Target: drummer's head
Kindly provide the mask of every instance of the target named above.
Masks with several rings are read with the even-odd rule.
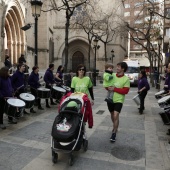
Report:
[[[24,72],[25,68],[25,64],[21,63],[20,62],[17,66],[17,70],[21,71],[19,72]]]
[[[50,70],[54,70],[54,64],[49,64],[49,68]]]
[[[9,68],[7,67],[2,67],[0,70],[0,77],[7,78],[9,77]]]
[[[86,67],[82,64],[80,64],[77,66],[76,75],[78,78],[79,74],[83,74],[84,77],[86,73]]]
[[[57,71],[63,71],[64,67],[61,65],[59,65]]]
[[[140,73],[140,75],[138,76],[142,77],[146,77],[147,79],[146,71],[145,70],[141,70]]]
[[[34,66],[32,69],[33,72],[38,73],[39,69],[39,67],[38,66]]]

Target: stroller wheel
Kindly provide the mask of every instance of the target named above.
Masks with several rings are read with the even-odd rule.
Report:
[[[69,164],[71,167],[74,163],[74,158],[73,154],[70,154],[69,163]]]
[[[52,161],[55,165],[58,161],[58,154],[53,151],[52,152]]]
[[[88,148],[88,140],[84,139],[83,144],[83,150],[86,152]]]

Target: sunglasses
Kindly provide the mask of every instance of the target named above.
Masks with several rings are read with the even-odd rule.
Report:
[[[85,71],[85,69],[79,69],[79,71]]]

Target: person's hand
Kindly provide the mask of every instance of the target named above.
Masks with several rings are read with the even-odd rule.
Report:
[[[113,91],[114,90],[114,86],[110,86],[112,87],[108,87],[109,92],[110,91]]]
[[[138,93],[139,94],[143,91],[141,90],[139,90]]]

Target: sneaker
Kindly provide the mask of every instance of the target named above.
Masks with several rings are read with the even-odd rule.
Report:
[[[51,105],[57,105],[57,103],[53,102],[52,101]]]
[[[0,128],[4,130],[5,128],[6,130],[6,126],[4,124],[0,124]]]
[[[139,110],[139,114],[143,114],[143,110]]]
[[[11,124],[17,124],[17,123],[16,119],[12,119],[14,120],[9,120],[7,121]]]
[[[38,108],[40,110],[44,110],[44,107],[43,109],[40,105]]]
[[[48,105],[46,105],[46,108],[52,108]]]
[[[24,112],[23,113],[27,115],[31,115],[29,113],[24,110]]]
[[[30,109],[31,114],[32,113],[36,113],[37,112],[32,109]]]
[[[112,135],[110,139],[111,142],[115,142],[116,140],[116,133],[112,133]]]

